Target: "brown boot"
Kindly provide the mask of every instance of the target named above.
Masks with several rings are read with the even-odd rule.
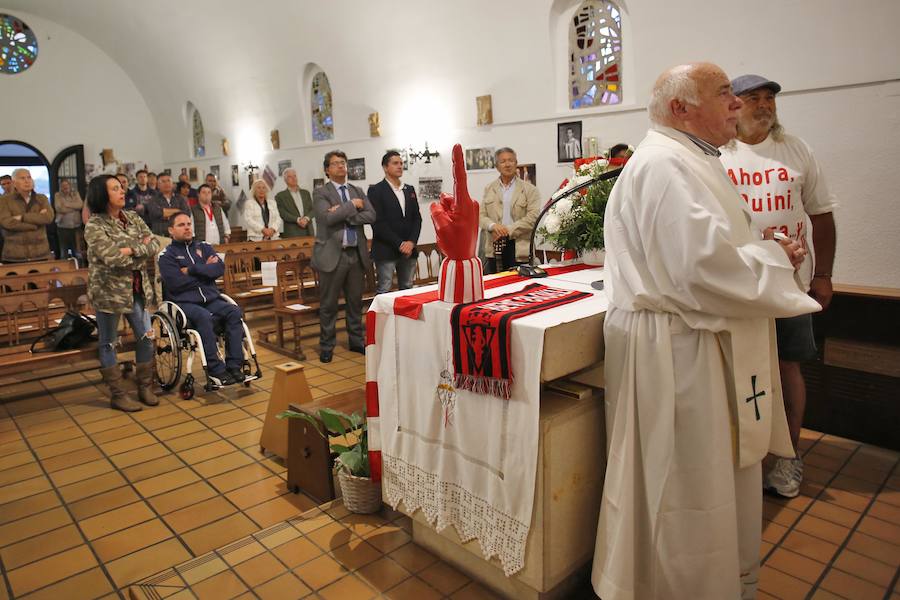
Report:
[[[100,372],[111,393],[110,407],[127,412],[136,412],[142,410],[142,406],[127,393],[122,385],[122,376],[119,364],[104,368],[100,368]]]
[[[138,398],[140,402],[148,406],[158,406],[159,400],[152,390],[154,376],[153,361],[145,363],[136,363],[136,375]]]

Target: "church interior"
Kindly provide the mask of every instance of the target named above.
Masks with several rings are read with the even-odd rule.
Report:
[[[350,185],[365,190],[384,180],[382,156],[391,149],[403,160],[402,182],[416,188],[421,215],[415,287],[437,284],[441,255],[429,205],[454,188],[453,146],[462,145],[469,192],[476,201],[497,178],[503,149],[514,149],[519,177],[537,188],[542,207],[572,174],[574,158],[600,156],[617,144],[638,148],[650,125],[647,108],[657,76],[674,64],[714,62],[731,78],[752,73],[778,84],[778,121],[810,147],[837,202],[832,305],[812,318],[817,357],[801,364],[808,399],[797,451],[805,466],[797,496],[763,495],[758,599],[900,600],[900,145],[900,3],[890,0],[799,0],[782,3],[549,0],[355,2],[166,0],[0,0],[0,102],[6,115],[0,135],[0,176],[29,170],[37,192],[53,200],[64,181],[85,198],[91,177],[122,174],[136,190],[139,170],[186,180],[191,194],[215,175],[212,191],[227,199],[231,238],[215,244],[226,270],[219,283],[241,308],[254,355],[243,367],[246,382],[210,389],[203,348],[193,348],[176,313],[152,313],[157,405],[134,412],[113,410],[94,346],[62,355],[29,352],[38,332],[55,328],[71,300],[84,301],[87,251],[81,237],[66,251],[61,233],[49,234],[59,275],[0,260],[0,599],[300,598],[361,599],[597,598],[589,577],[607,452],[603,413],[602,316],[570,310],[583,326],[554,322],[527,370],[536,403],[525,487],[535,507],[518,551],[482,532],[465,534],[466,513],[437,533],[434,506],[415,504],[388,485],[392,463],[385,446],[385,486],[374,512],[354,513],[318,429],[328,424],[310,407],[369,412],[369,455],[403,429],[386,403],[402,378],[381,379],[386,363],[428,347],[401,324],[381,315],[371,279],[363,293],[364,349],[350,331],[350,307],[340,309],[334,351],[320,352],[317,282],[309,266],[313,237],[254,240],[243,207],[253,205],[259,179],[271,197],[285,189],[289,172],[315,200],[331,174],[330,151],[343,151]],[[492,433],[525,416],[485,407],[484,428],[466,432],[459,402],[457,430],[435,453],[480,435],[519,447]],[[124,327],[118,355],[129,391],[142,381],[135,337]],[[597,41],[589,88],[577,59],[587,40]],[[426,471],[405,465],[406,485],[429,485]],[[445,432],[452,429],[454,400],[441,397]],[[566,254],[541,246],[539,258],[565,265]],[[521,458],[514,455],[497,472],[512,481]],[[420,390],[435,397],[449,379],[424,383]],[[363,430],[358,422],[341,438],[352,447]],[[304,412],[306,418],[277,418],[287,410]],[[381,416],[370,402],[381,394]],[[423,304],[425,318],[440,309]]]

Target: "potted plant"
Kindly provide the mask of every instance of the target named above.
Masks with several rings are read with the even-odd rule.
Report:
[[[605,209],[615,181],[610,179],[597,182],[568,197],[564,197],[572,188],[591,180],[610,169],[622,165],[612,165],[604,157],[576,159],[572,176],[563,182],[550,201],[562,198],[551,207],[538,231],[544,240],[560,251],[573,250],[578,252],[586,264],[602,265],[604,257],[604,235],[603,222]]]
[[[322,408],[317,411],[317,418],[309,414],[291,410],[286,410],[277,415],[278,418],[296,418],[304,420],[329,442],[329,449],[335,457],[334,468],[337,473],[344,504],[350,512],[366,514],[377,512],[381,509],[381,485],[371,480],[368,452],[368,436],[366,415],[355,412],[351,415],[329,408]]]

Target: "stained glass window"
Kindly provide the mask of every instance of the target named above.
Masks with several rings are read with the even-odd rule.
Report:
[[[311,87],[312,138],[313,142],[334,139],[334,127],[332,109],[332,91],[327,77],[324,72],[319,72],[314,76]]]
[[[5,14],[0,14],[0,72],[8,74],[17,74],[29,68],[37,58],[38,46],[35,34],[24,22],[13,16]]]
[[[194,109],[192,116],[192,127],[193,151],[195,157],[201,157],[205,156],[205,135],[202,120],[198,110]]]
[[[593,106],[618,104],[622,101],[621,82],[621,12],[617,5],[612,2],[601,0],[585,0],[574,16],[569,38],[570,64],[570,86],[569,95],[571,108],[580,108]]]

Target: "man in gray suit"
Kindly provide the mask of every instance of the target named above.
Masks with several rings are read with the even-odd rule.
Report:
[[[320,310],[320,362],[331,363],[335,342],[335,327],[339,297],[342,290],[346,301],[346,320],[350,351],[365,354],[365,338],[361,313],[365,274],[370,264],[363,224],[373,224],[377,215],[362,189],[347,182],[347,156],[339,150],[328,152],[324,158],[324,170],[330,181],[313,191],[313,210],[316,223],[316,238],[311,265],[319,272]]]
[[[287,188],[275,195],[275,200],[280,215],[284,223],[284,230],[281,237],[286,238],[314,235],[312,219],[313,213],[312,200],[308,191],[299,187],[297,174],[293,168],[284,170],[283,177]]]

